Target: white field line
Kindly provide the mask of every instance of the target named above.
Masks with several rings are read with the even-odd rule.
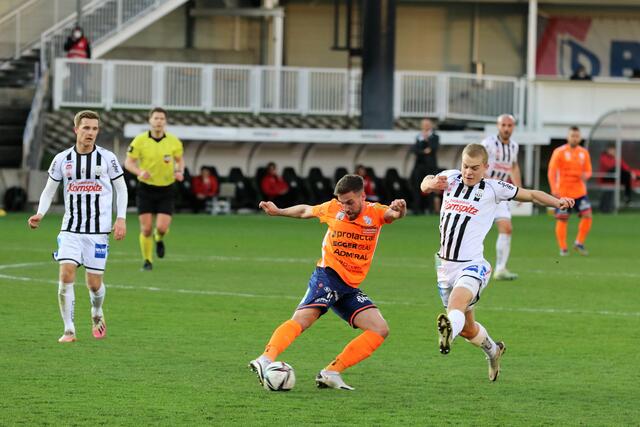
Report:
[[[299,300],[301,297],[269,294],[264,295],[223,291],[184,289],[176,288],[164,288],[145,286],[137,286],[122,284],[114,284],[109,282],[107,287],[118,289],[140,291],[176,293],[180,294],[197,295],[226,296],[240,298],[251,298],[289,300]],[[640,317],[640,312],[623,312],[604,310],[580,310],[551,308],[501,307],[483,306],[481,310],[505,312],[562,314],[579,315],[594,315],[628,317]],[[17,281],[34,283],[57,284],[57,280],[40,279],[4,274],[0,273],[0,279],[4,279]],[[40,262],[35,263],[29,263],[0,265],[0,271],[8,269],[40,266],[50,263]],[[378,304],[387,305],[418,306],[423,306],[427,304],[423,303],[402,301],[383,301],[378,300]]]
[[[312,265],[316,262],[318,258],[294,258],[272,257],[250,256],[236,256],[216,255],[194,256],[177,254],[173,254],[168,258],[163,260],[164,263],[191,261],[208,262],[214,261],[225,262],[237,262],[248,263],[246,262],[281,264],[308,264]],[[584,272],[579,272],[563,269],[559,263],[553,271],[554,275],[568,276],[573,277],[600,277],[640,279],[640,270],[636,272],[612,271]],[[433,270],[433,259],[431,255],[425,258],[414,258],[410,261],[384,260],[377,259],[376,265],[395,268],[409,268]],[[110,262],[127,263],[138,263],[139,252],[118,252],[109,256]],[[544,275],[548,275],[551,271],[539,269],[520,270],[517,272]],[[37,252],[42,253],[42,249],[25,248],[21,248],[17,251],[14,247],[11,252]],[[555,258],[548,258],[549,263],[555,261]],[[0,270],[4,267],[0,264]]]

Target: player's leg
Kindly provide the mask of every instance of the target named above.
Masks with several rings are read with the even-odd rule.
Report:
[[[92,332],[94,338],[99,339],[106,337],[106,325],[102,308],[106,292],[106,288],[103,282],[103,277],[108,256],[108,235],[83,235],[82,242],[83,251],[82,256],[86,272],[86,283],[89,290],[89,294],[91,306]]]
[[[159,258],[163,258],[165,254],[165,248],[164,237],[169,231],[172,220],[171,214],[163,213],[158,213],[156,217],[156,225],[154,233],[154,239],[156,247],[156,253]]]
[[[331,388],[349,390],[354,388],[345,383],[340,374],[346,369],[357,364],[370,356],[383,342],[390,332],[386,321],[371,299],[359,289],[348,288],[347,284],[342,284],[342,288],[338,288],[340,296],[332,308],[342,319],[346,321],[354,328],[361,329],[362,333],[347,344],[339,355],[321,371],[316,378],[316,384],[321,388]]]
[[[499,280],[513,280],[517,278],[517,274],[511,272],[506,268],[510,253],[512,230],[512,225],[510,209],[507,201],[503,201],[498,206],[495,222],[498,230],[498,235],[496,243],[496,263],[494,275],[494,279]]]
[[[495,381],[499,375],[500,367],[500,360],[506,349],[504,342],[495,342],[490,336],[482,324],[478,323],[475,319],[473,308],[465,313],[465,325],[460,335],[473,345],[482,349],[485,354],[488,361],[489,377],[490,381]]]
[[[560,255],[564,256],[568,255],[567,242],[567,236],[568,222],[570,211],[565,209],[564,210],[556,209],[555,212],[556,221],[555,232],[556,239],[560,250]]]
[[[297,309],[292,318],[279,325],[274,331],[261,356],[249,362],[249,367],[257,376],[261,384],[263,384],[263,376],[267,366],[275,361],[278,355],[282,353],[302,332],[308,328],[323,314],[321,310],[316,308]]]
[[[153,245],[152,231],[153,221],[153,215],[150,213],[143,213],[139,215],[140,231],[139,240],[142,256],[144,261],[143,270],[152,270],[153,255],[152,257]]]
[[[62,343],[72,342],[76,341],[75,327],[74,322],[75,295],[74,290],[74,284],[77,267],[77,262],[70,260],[60,260],[58,298],[60,312],[64,323],[64,332],[58,341]]]
[[[103,282],[103,273],[93,270],[87,270],[86,277],[87,285],[89,292],[91,307],[92,329],[92,335],[97,339],[103,339],[106,335],[106,324],[102,307],[106,293],[106,288]]]
[[[267,366],[276,360],[277,356],[283,352],[303,331],[311,326],[318,318],[324,314],[337,298],[337,294],[331,290],[333,286],[333,277],[330,277],[325,269],[317,267],[309,280],[307,291],[290,320],[286,321],[276,328],[266,346],[265,350],[261,356],[249,362],[250,369],[256,373],[261,384],[263,382],[263,373]]]
[[[580,221],[578,227],[578,233],[574,245],[574,249],[584,256],[588,255],[588,252],[584,244],[592,225],[592,212],[591,205],[586,195],[585,196],[576,200],[576,206],[578,206]]]

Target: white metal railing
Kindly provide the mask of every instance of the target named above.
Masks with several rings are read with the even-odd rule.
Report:
[[[77,0],[30,0],[25,2],[17,8],[0,18],[0,61],[19,58],[22,54],[40,40],[40,34],[53,26],[74,11],[77,6]]]
[[[49,72],[45,71],[38,81],[37,88],[32,102],[30,111],[28,116],[23,134],[23,155],[22,166],[25,168],[32,167],[35,165],[29,165],[28,161],[31,156],[31,150],[33,147],[33,142],[37,130],[41,120],[45,97],[49,86]]]
[[[359,95],[360,75],[359,70],[349,75],[347,69],[200,64],[188,63],[164,63],[133,61],[72,60],[60,58],[56,62],[54,77],[54,108],[67,107],[86,107],[107,109],[146,109],[159,105],[172,110],[216,112],[278,113],[340,115],[351,115],[359,113]],[[508,112],[520,118],[521,98],[520,82],[516,78],[450,73],[397,72],[395,78],[394,111],[396,117],[420,117],[429,116],[484,121],[493,121],[497,115]]]
[[[85,35],[94,46],[121,31],[124,26],[134,23],[140,17],[159,7],[170,0],[93,0],[87,2],[82,9],[82,25]],[[41,55],[42,68],[46,68],[56,58],[64,56],[64,42],[77,22],[77,13],[73,12],[40,35]]]

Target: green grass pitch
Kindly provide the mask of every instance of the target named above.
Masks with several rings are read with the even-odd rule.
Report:
[[[40,230],[30,231],[26,225],[27,213],[0,218],[0,425],[367,425],[637,425],[640,421],[639,387],[640,353],[640,269],[638,215],[596,216],[587,245],[592,255],[559,258],[553,233],[553,217],[514,218],[514,234],[510,268],[521,275],[517,282],[490,282],[475,312],[494,338],[507,342],[502,373],[497,383],[489,383],[484,353],[458,338],[448,356],[438,354],[434,318],[442,310],[435,283],[433,256],[438,244],[437,217],[409,217],[383,228],[373,266],[362,287],[379,306],[390,326],[391,335],[372,357],[345,372],[344,377],[357,391],[318,390],[313,378],[357,333],[330,311],[279,357],[294,367],[298,382],[291,393],[265,392],[247,367],[248,361],[260,354],[273,329],[289,317],[302,296],[318,255],[325,227],[317,222],[262,216],[176,216],[167,241],[167,258],[155,261],[153,272],[141,272],[136,215],[130,215],[126,241],[111,243],[106,275],[107,293],[105,304],[108,338],[97,342],[90,335],[89,301],[81,270],[76,285],[76,325],[79,341],[68,346],[56,343],[63,330],[57,304],[57,265],[51,260],[61,216],[47,215]],[[485,256],[494,263],[495,230],[486,239]],[[577,218],[571,218],[570,239],[575,235]]]

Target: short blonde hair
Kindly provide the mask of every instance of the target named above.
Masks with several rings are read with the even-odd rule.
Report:
[[[481,157],[484,165],[488,164],[488,154],[486,149],[482,144],[473,143],[466,146],[461,154],[464,156],[466,155],[471,158],[476,158]]]
[[[74,125],[77,129],[78,128],[81,121],[81,120],[85,118],[90,119],[95,119],[99,121],[100,123],[100,119],[98,113],[95,112],[90,110],[84,110],[77,113],[74,118]]]

